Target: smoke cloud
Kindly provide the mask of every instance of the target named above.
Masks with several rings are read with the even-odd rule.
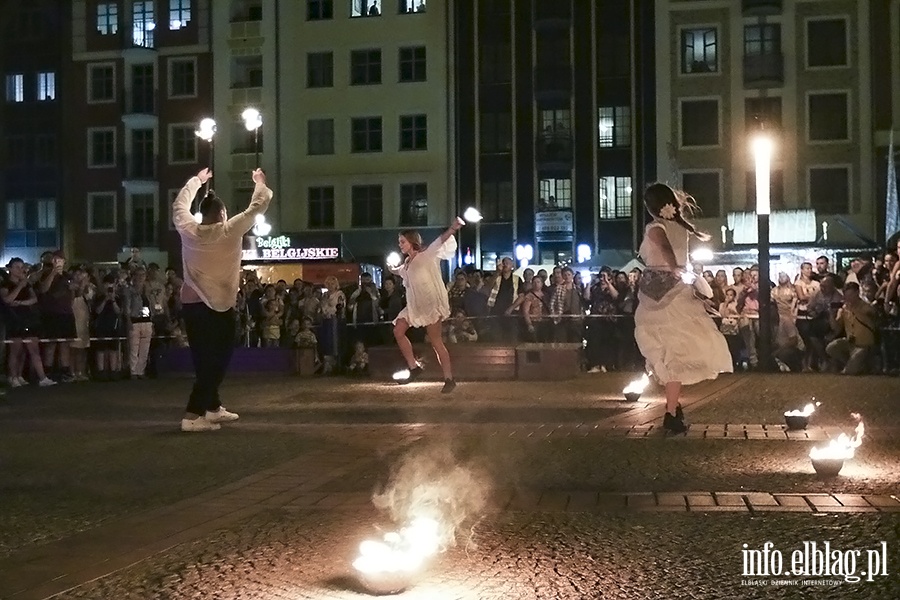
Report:
[[[464,523],[479,516],[485,507],[491,488],[490,479],[486,471],[473,463],[461,460],[454,452],[449,443],[439,443],[428,447],[415,449],[406,455],[393,467],[387,484],[373,495],[373,504],[381,510],[387,511],[395,522],[407,523],[418,517],[427,517],[440,522],[441,550],[455,545],[457,532]]]

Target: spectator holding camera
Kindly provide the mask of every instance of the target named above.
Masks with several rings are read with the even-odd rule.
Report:
[[[0,288],[0,296],[4,309],[3,317],[6,322],[6,338],[11,341],[9,360],[8,380],[11,387],[20,387],[28,384],[23,375],[26,357],[26,352],[30,359],[32,370],[37,377],[39,385],[43,387],[55,385],[54,381],[46,377],[39,353],[38,331],[40,320],[37,310],[37,296],[25,273],[24,262],[19,258],[12,258],[7,266],[9,275]]]
[[[842,374],[851,375],[866,373],[877,342],[877,313],[874,307],[860,298],[860,285],[854,282],[846,282],[843,289],[843,303],[831,320],[831,326],[835,334],[842,336],[830,342],[826,349],[828,355],[835,363]]]
[[[821,368],[827,357],[826,352],[826,346],[834,339],[834,332],[830,323],[836,319],[837,312],[843,303],[843,297],[841,291],[837,289],[834,276],[825,274],[820,280],[819,290],[815,292],[808,304],[808,312],[810,320],[809,331],[809,345],[812,351],[811,368]]]
[[[56,372],[60,382],[67,383],[75,381],[71,371],[70,341],[76,338],[76,330],[73,306],[74,295],[71,286],[71,278],[64,269],[66,260],[61,249],[53,253],[49,263],[43,263],[38,283],[39,301],[38,305],[42,316],[43,335],[51,341],[45,343],[43,357],[45,371]]]

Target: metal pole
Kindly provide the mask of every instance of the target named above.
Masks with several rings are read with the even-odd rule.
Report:
[[[764,372],[770,372],[774,370],[775,363],[773,355],[772,340],[772,314],[771,297],[769,214],[758,214],[757,219],[759,246],[759,288],[758,292],[759,306],[759,369]]]
[[[255,164],[258,169],[259,166],[259,156],[258,135],[258,131],[259,127],[254,128],[254,137],[255,159]]]

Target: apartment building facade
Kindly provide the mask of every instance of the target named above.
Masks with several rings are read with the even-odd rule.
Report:
[[[535,263],[581,262],[593,253],[614,264],[618,258],[607,251],[618,249],[630,257],[642,217],[638,191],[654,174],[653,31],[652,3],[564,0],[553,2],[520,2],[509,0],[466,0],[457,2],[455,60],[457,75],[457,171],[460,201],[477,205],[485,218],[482,225],[462,233],[467,261],[489,269],[500,256],[514,256]]]
[[[749,140],[762,131],[775,141],[772,176],[773,241],[804,243],[859,244],[878,239],[883,216],[883,192],[879,198],[878,144],[886,145],[889,109],[879,104],[891,95],[891,77],[885,75],[886,65],[896,61],[896,51],[886,63],[880,54],[888,54],[873,39],[887,17],[888,2],[864,0],[759,0],[723,1],[656,0],[657,67],[657,149],[660,178],[679,185],[694,196],[700,208],[700,225],[715,233],[719,245],[755,243],[755,175]],[[894,31],[881,31],[882,44],[890,37],[896,49],[896,6],[894,1]]]
[[[67,54],[65,42],[68,36],[68,2],[61,0],[17,0],[6,3],[0,14],[0,47],[0,71],[4,76],[5,91],[0,119],[0,137],[3,141],[0,175],[0,197],[3,203],[3,265],[14,256],[30,262],[36,261],[41,253],[58,248],[62,236],[64,212],[61,205],[66,171],[61,136],[65,97],[61,94]]]
[[[215,113],[219,126],[216,136],[215,177],[217,188],[235,210],[246,204],[251,190],[250,171],[258,164],[265,170],[276,195],[267,217],[272,237],[287,238],[304,247],[319,245],[340,246],[343,259],[382,263],[387,252],[396,249],[397,233],[403,228],[431,229],[426,237],[449,224],[454,211],[455,183],[452,178],[452,72],[449,53],[451,3],[420,0],[229,0],[215,3],[213,14],[215,69]],[[262,126],[255,131],[247,131],[240,115],[250,106],[262,115]]]
[[[65,103],[68,111],[64,129],[69,169],[65,195],[66,247],[74,258],[99,262],[121,260],[133,246],[141,248],[147,261],[178,265],[179,241],[171,223],[171,201],[184,182],[209,160],[207,147],[194,133],[200,119],[212,113],[210,0],[122,0],[118,1],[74,0]]]

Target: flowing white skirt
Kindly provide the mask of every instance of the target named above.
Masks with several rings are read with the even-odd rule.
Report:
[[[732,372],[732,361],[726,340],[706,312],[702,302],[693,296],[693,286],[679,283],[657,302],[642,292],[639,296],[639,304],[635,314],[635,338],[649,370],[660,383],[677,382],[689,385],[717,377],[719,373]]]

